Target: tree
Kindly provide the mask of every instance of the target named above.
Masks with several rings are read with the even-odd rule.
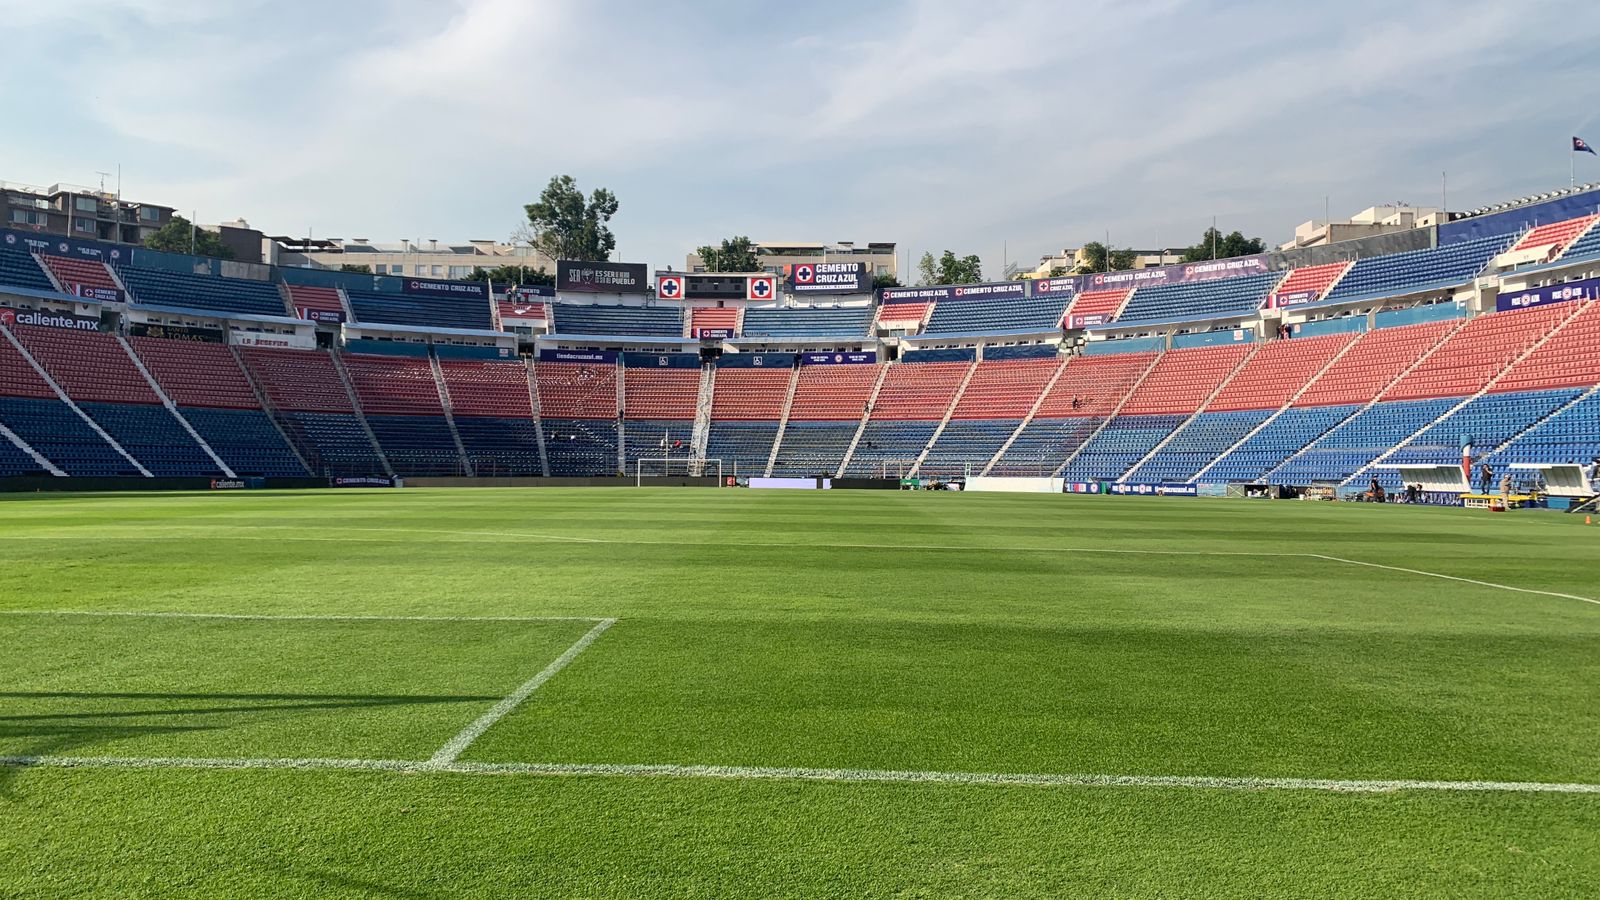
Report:
[[[551,286],[555,285],[555,277],[542,266],[537,269],[532,269],[526,266],[503,265],[488,269],[478,267],[473,269],[472,273],[462,280],[477,282],[484,281],[502,285],[530,285]]]
[[[1212,259],[1219,259],[1257,254],[1264,252],[1264,242],[1258,238],[1246,238],[1237,230],[1224,236],[1217,228],[1207,228],[1200,242],[1186,249],[1182,256],[1182,262],[1193,262]]]
[[[940,285],[954,285],[978,283],[983,281],[982,263],[980,257],[974,254],[958,258],[953,251],[945,250],[937,261],[931,252],[926,252],[918,263],[919,286]]]
[[[346,263],[339,266],[339,271],[346,273],[371,275],[372,271],[370,265],[363,265]]]
[[[1109,250],[1105,244],[1096,241],[1087,243],[1082,247],[1080,252],[1085,260],[1077,266],[1077,273],[1084,274],[1116,270],[1127,270],[1133,267],[1137,257],[1133,250],[1126,248]]]
[[[716,273],[735,272],[754,272],[762,270],[757,259],[757,250],[747,236],[737,236],[721,241],[720,247],[704,246],[697,249],[696,253],[701,259],[707,271]]]
[[[1067,276],[1073,273],[1067,267],[1059,266],[1052,266],[1047,277],[1054,279]]]
[[[896,275],[886,273],[873,276],[872,287],[874,290],[900,287],[901,285]]]
[[[223,243],[216,233],[194,226],[186,219],[178,215],[173,215],[169,223],[148,237],[144,243],[145,247],[154,250],[203,256],[222,259],[233,259],[233,250]]]
[[[556,260],[605,261],[615,247],[615,238],[607,224],[618,209],[618,200],[607,188],[596,188],[586,200],[571,176],[564,175],[553,177],[536,202],[525,205],[528,222],[522,234],[532,246]]]

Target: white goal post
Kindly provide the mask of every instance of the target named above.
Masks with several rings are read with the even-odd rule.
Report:
[[[723,461],[719,458],[695,458],[683,457],[635,458],[634,463],[636,487],[642,485],[645,478],[671,477],[700,477],[713,474],[716,478],[718,486],[723,485]]]

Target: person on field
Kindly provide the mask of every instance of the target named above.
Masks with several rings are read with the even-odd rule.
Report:
[[[1502,502],[1508,506],[1512,487],[1512,481],[1509,472],[1502,477],[1500,488]]]
[[[1480,463],[1478,471],[1480,489],[1479,494],[1489,494],[1492,487],[1493,471],[1487,463]]]

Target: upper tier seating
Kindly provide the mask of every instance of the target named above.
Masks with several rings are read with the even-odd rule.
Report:
[[[238,350],[273,409],[288,411],[353,413],[353,409],[347,391],[327,351],[322,351],[245,347]]]
[[[1281,277],[1281,273],[1263,273],[1208,281],[1137,288],[1117,319],[1121,323],[1132,322],[1212,318],[1252,312],[1261,306],[1270,290]]]
[[[287,284],[290,304],[296,316],[305,317],[311,312],[335,313],[343,316],[344,310],[337,289],[327,287]]]
[[[1206,400],[1254,348],[1254,344],[1240,344],[1177,349],[1165,353],[1155,367],[1128,399],[1120,415],[1132,415],[1158,413],[1192,413]]]
[[[859,421],[863,416],[873,388],[883,369],[878,365],[847,365],[814,365],[801,367],[790,412],[790,421]]]
[[[1315,381],[1293,404],[1298,407],[1368,402],[1459,323],[1451,320],[1375,330],[1362,334],[1356,344]]]
[[[1495,256],[1503,251],[1510,238],[1503,235],[1462,241],[1435,248],[1382,256],[1369,257],[1357,260],[1336,286],[1327,294],[1326,300],[1333,300],[1367,296],[1397,295],[1427,289],[1466,284]]]
[[[1020,420],[1027,415],[1047,383],[1061,365],[1061,361],[1054,358],[1031,358],[1027,359],[985,361],[979,363],[952,414],[952,419],[963,420],[990,419]]]
[[[866,336],[873,311],[870,306],[825,308],[800,307],[790,308],[749,308],[745,310],[742,329],[745,337],[797,338],[816,337],[845,338],[857,338]]]
[[[1559,254],[1574,240],[1590,228],[1599,217],[1592,215],[1541,225],[1531,229],[1511,248],[1513,252],[1548,247],[1552,257]]]
[[[792,369],[723,368],[716,371],[711,416],[714,421],[739,420],[777,420],[781,418],[792,375]]]
[[[1299,302],[1315,302],[1349,269],[1352,263],[1348,261],[1332,263],[1294,269],[1272,292],[1278,295],[1300,294],[1309,292],[1314,294],[1312,298]]]
[[[1544,344],[1526,358],[1515,364],[1492,388],[1494,392],[1540,390],[1561,387],[1600,384],[1600,302],[1590,302],[1574,319],[1563,326]]]
[[[211,407],[241,409],[260,409],[260,404],[251,386],[230,349],[226,345],[192,341],[135,336],[128,339],[138,357],[174,403],[184,407]]]
[[[681,338],[683,334],[682,310],[674,306],[651,307],[555,303],[550,306],[554,316],[551,332],[564,335],[590,335],[643,336]]]
[[[699,388],[702,372],[698,369],[648,368],[630,368],[624,371],[624,410],[627,418],[642,420],[695,420]]]
[[[413,293],[384,293],[348,290],[346,294],[356,321],[366,323],[382,323],[421,327],[446,327],[482,330],[492,330],[491,312],[486,300],[480,297],[440,295]]]
[[[85,258],[42,255],[40,258],[51,271],[67,293],[76,294],[72,286],[76,285],[120,293],[119,287],[104,264],[99,261]]]
[[[451,402],[453,415],[459,420],[464,417],[533,418],[527,369],[522,362],[459,360],[440,360],[440,366]]]
[[[1598,254],[1600,254],[1600,226],[1592,225],[1589,229],[1577,237],[1567,248],[1562,255],[1562,259],[1580,259]]]
[[[1386,401],[1469,395],[1477,391],[1495,375],[1542,338],[1573,310],[1568,304],[1482,315],[1469,321],[1453,334],[1432,354],[1383,394]]]
[[[1346,333],[1275,341],[1265,344],[1221,390],[1206,409],[1212,412],[1235,410],[1276,408],[1285,403],[1339,352],[1356,340],[1356,335]]]
[[[616,365],[600,363],[539,362],[534,365],[541,413],[544,418],[615,420],[617,415]],[[613,434],[610,445],[614,455],[616,438]]]
[[[938,301],[923,333],[931,335],[952,334],[1058,331],[1069,297],[1064,296],[998,298],[979,295],[974,297],[954,297]]]
[[[1075,296],[1064,316],[1064,323],[1069,327],[1078,327],[1072,323],[1085,319],[1110,321],[1117,317],[1132,292],[1131,289],[1085,291]]]
[[[738,335],[741,309],[735,307],[697,307],[692,309],[691,318],[692,337],[700,337],[705,330],[725,331],[733,335]]]
[[[926,318],[933,304],[928,302],[894,302],[885,304],[878,308],[876,319],[877,328],[891,330],[915,331],[919,329]]]
[[[56,288],[34,258],[30,253],[0,244],[0,285],[55,293]]]
[[[121,266],[117,272],[136,303],[141,304],[201,310],[284,317],[289,315],[282,296],[273,282],[180,273],[168,270]]]
[[[116,337],[110,334],[43,327],[19,326],[12,331],[26,348],[73,400],[114,403],[159,404],[160,400]]]
[[[972,363],[958,362],[902,363],[891,364],[872,410],[872,420],[941,420],[950,407],[955,394]]]
[[[369,415],[418,416],[443,416],[443,410],[436,380],[429,361],[423,358],[361,354],[344,354],[342,359],[363,411]]]
[[[542,302],[514,302],[502,300],[497,302],[498,313],[502,320],[509,319],[548,320],[548,312],[547,305]]]

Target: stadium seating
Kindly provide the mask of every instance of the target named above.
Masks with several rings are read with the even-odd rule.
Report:
[[[726,475],[761,474],[765,470],[779,426],[793,373],[793,369],[722,368],[716,374],[706,457],[723,459]]]
[[[972,365],[968,362],[902,363],[890,365],[871,412],[872,420],[941,420],[950,408],[956,392]]]
[[[47,474],[46,470],[41,466],[27,453],[17,447],[8,440],[0,440],[0,477],[17,476],[39,476]],[[0,406],[5,402],[0,399]]]
[[[1020,332],[1042,332],[1059,330],[1069,297],[1063,296],[1004,298],[977,296],[973,297],[954,297],[937,301],[923,333],[927,335]]]
[[[702,372],[698,369],[628,367],[624,374],[624,412],[627,419],[654,420],[687,420],[691,425],[695,418]]]
[[[773,476],[816,476],[824,473],[835,474],[851,441],[859,429],[859,418],[846,421],[807,420],[797,421],[792,418],[786,425],[772,471]]]
[[[1263,422],[1274,411],[1267,409],[1249,409],[1223,412],[1202,412],[1183,425],[1162,448],[1149,458],[1126,473],[1126,480],[1145,482],[1187,482],[1199,471]]]
[[[1030,412],[1040,393],[1061,366],[1061,360],[1054,358],[1031,358],[1027,359],[986,361],[979,363],[951,415],[953,420],[988,419],[1020,420]]]
[[[1077,455],[1062,472],[1062,477],[1070,481],[1086,481],[1117,478],[1126,472],[1187,418],[1187,414],[1141,415],[1119,414],[1106,423],[1102,430],[1082,446]]]
[[[1281,296],[1310,294],[1309,298],[1297,301],[1301,303],[1314,302],[1320,299],[1334,283],[1338,281],[1351,266],[1351,262],[1346,261],[1314,266],[1296,268],[1278,285],[1273,289],[1273,294]]]
[[[241,357],[293,442],[315,475],[364,476],[388,474],[372,440],[361,426],[347,392],[328,352],[320,351],[255,348],[240,348]]]
[[[1193,413],[1225,381],[1247,355],[1256,348],[1254,344],[1234,344],[1172,350],[1164,354],[1141,384],[1131,394],[1122,409],[1121,416],[1159,413]]]
[[[910,474],[913,465],[928,445],[938,424],[938,420],[895,420],[875,418],[867,423],[862,432],[848,466],[841,474],[857,477],[898,477]]]
[[[1470,436],[1475,447],[1481,450],[1494,449],[1580,395],[1581,389],[1571,388],[1565,390],[1488,394],[1474,399],[1453,413],[1438,420],[1384,460],[1384,465],[1407,464],[1454,464],[1460,462],[1463,437]],[[1386,489],[1399,489],[1403,479],[1393,470],[1379,469],[1375,472]]]
[[[465,329],[488,330],[492,328],[491,312],[487,302],[482,297],[440,295],[413,293],[387,293],[346,290],[352,312],[358,322],[390,324],[420,327],[448,327]]]
[[[458,435],[474,472],[477,476],[523,476],[542,474],[537,429],[534,423],[528,372],[522,361],[439,360]]]
[[[1000,449],[1021,424],[1020,419],[951,419],[927,453],[918,471],[920,475],[932,477],[946,477],[981,474],[989,461]]]
[[[590,418],[585,419],[547,416],[542,419],[550,472],[554,476],[586,476],[618,474],[617,445],[617,426],[615,421]],[[655,436],[659,441],[659,432]]]
[[[181,407],[181,414],[238,476],[301,477],[311,474],[302,464],[271,419],[261,409],[239,409],[196,407]]]
[[[827,308],[800,307],[788,308],[747,308],[744,313],[742,329],[744,337],[795,338],[815,337],[822,338],[860,338],[866,336],[873,312],[870,306]]]
[[[287,284],[290,305],[297,317],[306,317],[315,312],[336,314],[342,318],[344,310],[337,290],[333,288]]]
[[[1400,400],[1473,394],[1575,310],[1568,303],[1517,311],[1486,314],[1470,320],[1446,339],[1436,350],[1385,392],[1384,400]]]
[[[120,292],[119,287],[103,263],[96,260],[84,258],[41,255],[40,258],[68,294],[78,294],[74,286],[97,289],[114,292]]]
[[[464,466],[444,413],[437,382],[429,362],[421,358],[347,353],[342,360],[368,424],[395,474],[403,476],[436,476],[464,474]]]
[[[134,301],[139,304],[221,312],[285,317],[289,314],[282,296],[273,282],[190,274],[124,265],[118,268],[118,273]]]
[[[95,401],[113,403],[159,404],[160,400],[115,336],[110,334],[46,327],[19,326],[13,329],[13,333],[28,351],[74,401]]]
[[[1511,252],[1534,250],[1549,248],[1548,252],[1551,259],[1559,255],[1576,239],[1590,229],[1599,217],[1591,215],[1550,223],[1532,228],[1511,248]]]
[[[879,307],[876,318],[876,326],[882,330],[895,330],[914,333],[920,330],[930,311],[933,304],[924,302],[895,302],[886,303]]]
[[[707,331],[725,331],[731,335],[738,335],[741,309],[735,307],[697,307],[692,309],[691,318],[692,337],[700,337]]]
[[[1064,315],[1064,320],[1070,327],[1074,321],[1083,319],[1109,321],[1115,319],[1133,291],[1127,289],[1086,291],[1075,296]]]
[[[1321,482],[1342,482],[1398,443],[1440,417],[1459,402],[1460,397],[1378,403],[1346,419],[1266,476],[1271,483],[1305,485]]]
[[[55,286],[30,253],[0,244],[0,285],[15,287],[39,291],[56,292]]]
[[[1318,372],[1357,338],[1347,333],[1286,340],[1274,340],[1264,345],[1227,383],[1206,408],[1213,412],[1253,409],[1275,409],[1285,403]]]
[[[1509,236],[1492,236],[1461,241],[1436,248],[1357,260],[1325,299],[1329,301],[1370,296],[1390,296],[1468,283],[1495,256],[1502,252],[1509,241]]]
[[[1585,464],[1600,456],[1600,393],[1591,391],[1575,403],[1535,423],[1492,456],[1489,461],[1496,469],[1514,463],[1570,463]]]
[[[1600,255],[1600,226],[1591,224],[1590,228],[1578,236],[1566,249],[1560,258],[1566,260],[1570,259],[1575,260]]]
[[[1360,405],[1348,404],[1287,409],[1229,453],[1220,456],[1214,464],[1198,473],[1202,481],[1217,483],[1248,483],[1257,482],[1299,450],[1312,443],[1358,410]]]
[[[1512,366],[1491,388],[1494,392],[1539,390],[1551,388],[1600,384],[1600,334],[1600,302],[1589,302],[1573,319],[1560,327],[1547,341],[1528,356]]]
[[[884,369],[877,365],[815,365],[801,367],[790,412],[790,421],[859,421],[865,413],[872,391]]]
[[[552,333],[567,335],[582,335],[643,336],[679,338],[683,337],[682,309],[674,306],[655,306],[657,307],[555,303],[550,306],[554,318],[551,328]]]
[[[595,363],[537,362],[535,368],[542,417],[565,419],[598,419],[613,421],[618,417],[616,368],[613,364]]]
[[[1156,354],[1130,353],[1099,356],[1080,356],[1071,358],[1055,383],[1042,399],[1035,417],[1019,432],[1010,446],[989,472],[993,475],[1050,475],[1087,440],[1158,358]]]
[[[49,399],[34,397],[0,397],[0,421],[56,466],[72,476],[138,476],[142,474],[97,433],[75,412],[52,395]],[[7,344],[0,353],[10,350]]]
[[[516,302],[499,300],[496,308],[501,319],[519,319],[548,321],[548,311],[547,304],[540,302]]]
[[[1451,321],[1378,329],[1364,333],[1350,349],[1309,386],[1295,402],[1294,406],[1339,405],[1368,402],[1460,323]]]
[[[1280,273],[1265,273],[1198,282],[1137,288],[1117,319],[1119,324],[1146,321],[1172,321],[1222,317],[1252,312],[1263,304],[1269,291],[1281,278]]]

